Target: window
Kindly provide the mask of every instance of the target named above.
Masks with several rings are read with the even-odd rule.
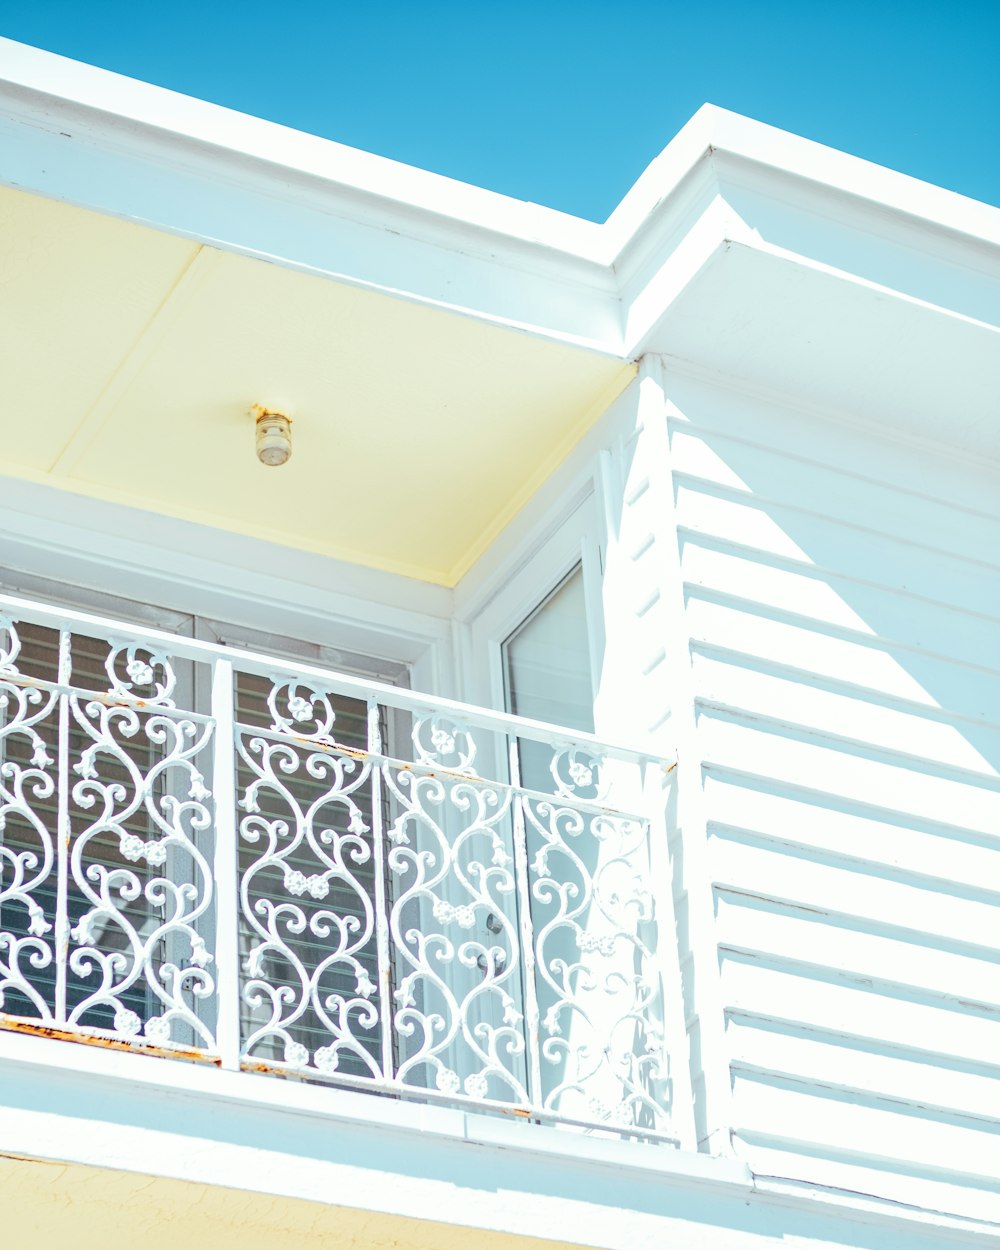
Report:
[[[594,727],[590,648],[582,566],[578,566],[526,618],[502,644],[506,709],[514,714],[542,722],[593,733]],[[522,742],[520,754],[522,782],[531,789],[546,790],[553,784],[549,769],[551,754],[538,743]]]

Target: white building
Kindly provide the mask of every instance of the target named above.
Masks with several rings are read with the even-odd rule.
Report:
[[[993,1243],[1000,1227],[1000,211],[708,106],[697,113],[601,226],[528,205],[0,40],[0,346],[5,410],[0,535],[0,1194],[9,1244],[269,1246],[521,1246],[890,1249]],[[253,404],[291,416],[291,460],[266,468],[255,458]]]

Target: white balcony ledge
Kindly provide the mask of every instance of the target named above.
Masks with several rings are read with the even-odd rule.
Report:
[[[63,1181],[74,1188],[74,1213],[83,1218],[95,1166],[111,1177],[143,1176],[142,1210],[156,1211],[160,1184],[190,1185],[191,1218],[200,1219],[212,1209],[205,1186],[240,1192],[240,1220],[280,1216],[292,1225],[296,1201],[314,1204],[300,1221],[315,1233],[318,1204],[328,1208],[337,1244],[396,1244],[404,1250],[457,1246],[480,1233],[527,1239],[530,1246],[617,1248],[696,1244],[703,1250],[754,1250],[762,1244],[780,1244],[788,1250],[933,1250],[946,1245],[990,1244],[996,1226],[911,1209],[858,1194],[810,1189],[775,1178],[755,1178],[743,1162],[632,1142],[598,1139],[545,1126],[526,1126],[453,1108],[433,1107],[134,1056],[0,1032],[0,1102],[4,1107],[4,1155],[29,1169],[41,1162],[68,1164],[66,1175],[50,1168],[39,1184],[38,1200],[57,1198]],[[189,1204],[165,1187],[172,1234],[187,1228]],[[7,1190],[6,1219],[18,1219],[20,1192],[16,1185]],[[124,1208],[115,1215],[123,1231],[134,1216]]]
[[[0,1030],[0,1062],[9,1078],[16,1072],[22,1089],[56,1082],[80,1090],[101,1090],[111,1109],[132,1101],[159,1098],[195,1100],[201,1110],[192,1123],[192,1137],[197,1137],[206,1120],[216,1113],[229,1119],[239,1111],[269,1118],[275,1126],[279,1119],[314,1121],[314,1130],[327,1136],[363,1131],[389,1135],[412,1148],[413,1134],[449,1142],[462,1142],[548,1158],[628,1168],[634,1174],[666,1175],[700,1184],[750,1184],[750,1173],[742,1162],[673,1149],[668,1145],[653,1148],[607,1136],[595,1136],[535,1123],[526,1129],[519,1116],[482,1114],[465,1107],[429,1105],[311,1084],[275,1081],[258,1074],[221,1072],[198,1064],[164,1063],[148,1058],[143,1063],[131,1055]],[[73,1095],[53,1109],[70,1116],[76,1108]],[[128,1167],[128,1152],[117,1153],[107,1166]],[[56,1157],[47,1149],[38,1157]],[[150,1117],[149,1127],[156,1127],[156,1116]]]

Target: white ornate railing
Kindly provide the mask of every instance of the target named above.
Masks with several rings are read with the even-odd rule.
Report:
[[[651,852],[663,838],[665,763],[543,725],[296,663],[5,597],[0,598],[0,1024],[425,1100],[444,1100],[635,1135],[671,1138],[670,1084],[663,1026],[667,995],[657,946],[654,892],[670,886],[654,879]]]

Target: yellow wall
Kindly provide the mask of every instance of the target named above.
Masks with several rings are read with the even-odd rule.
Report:
[[[526,1238],[255,1193],[96,1168],[0,1157],[0,1216],[3,1246],[105,1250],[111,1245],[156,1250],[197,1250],[302,1250],[306,1247],[327,1248],[363,1247],[367,1250],[488,1250],[569,1250],[569,1244]]]

